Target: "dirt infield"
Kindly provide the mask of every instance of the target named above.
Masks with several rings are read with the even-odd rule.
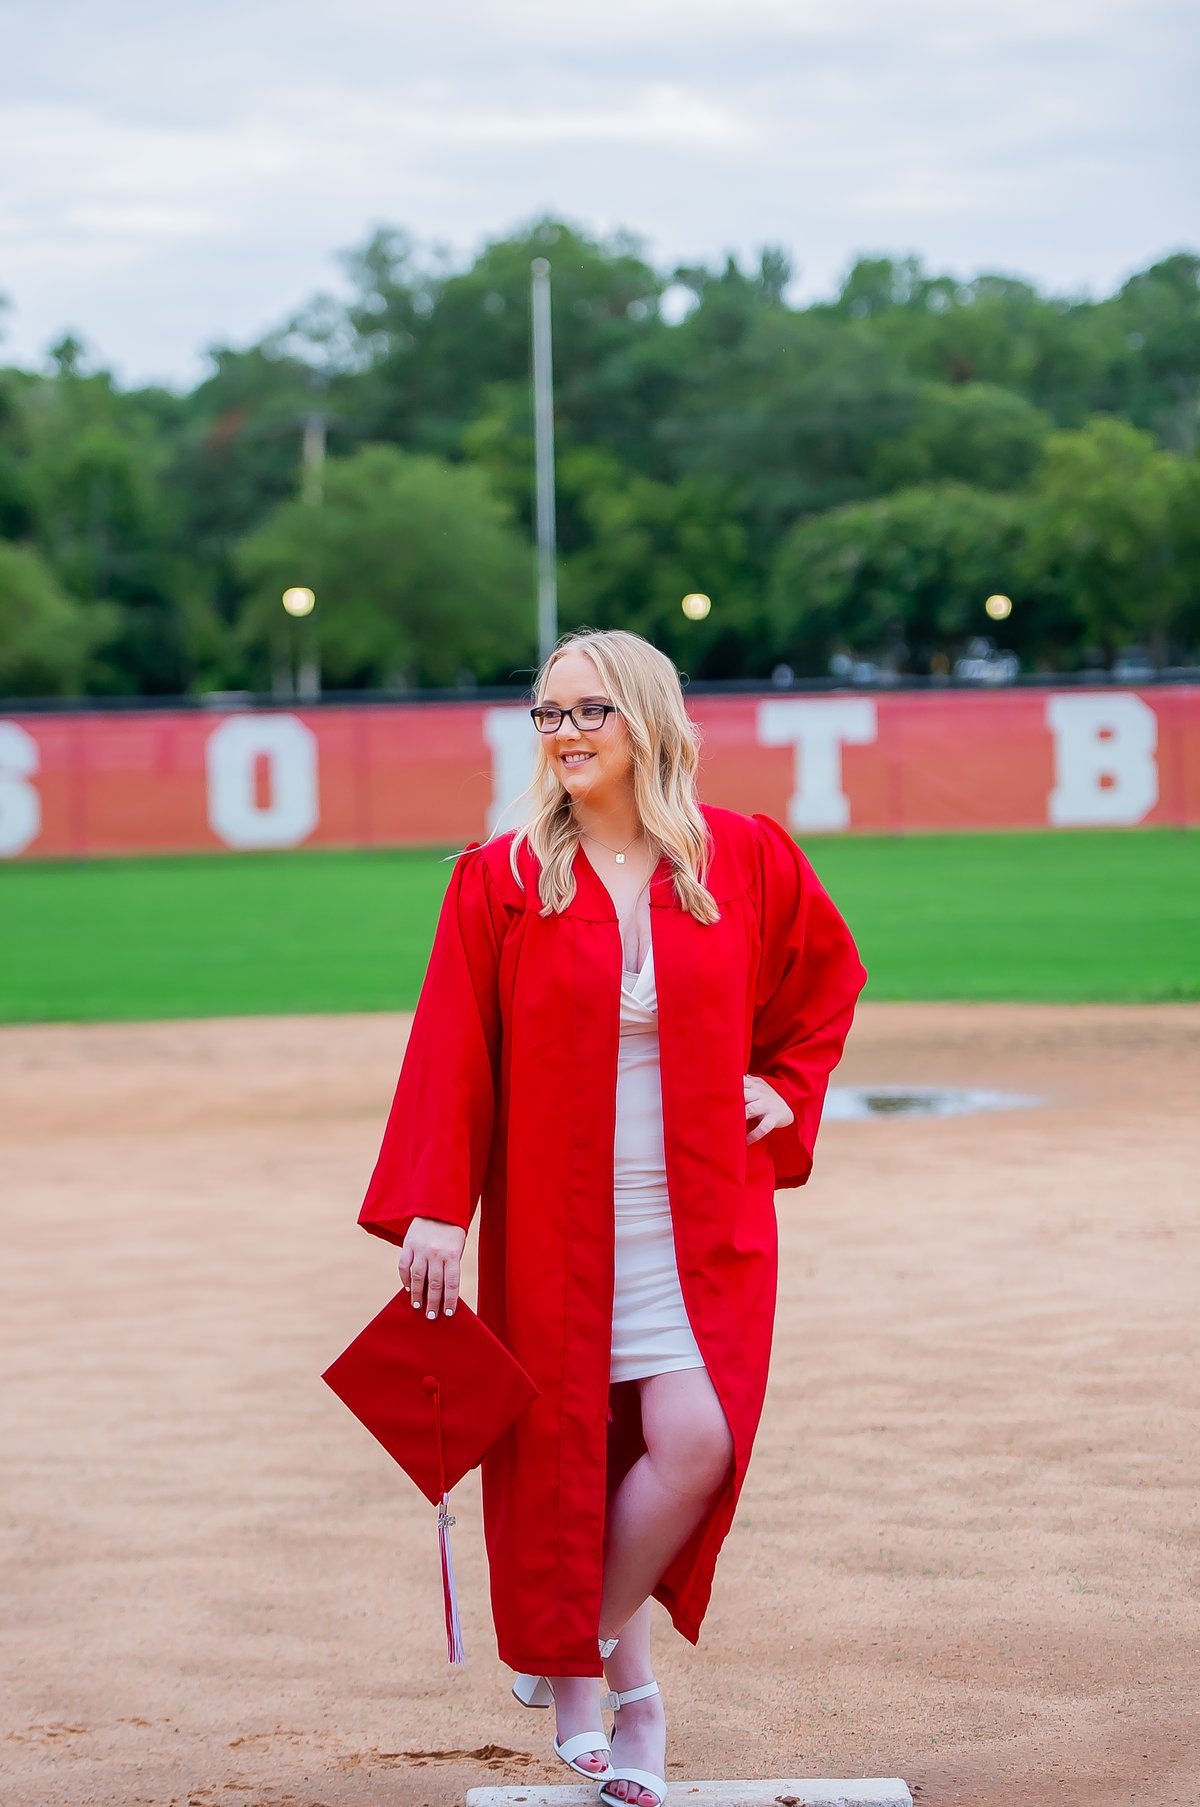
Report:
[[[952,1120],[829,1124],[809,1189],[780,1195],[783,1271],[774,1371],[760,1442],[699,1652],[661,1629],[658,1663],[672,1725],[671,1775],[904,1775],[922,1807],[1162,1807],[1200,1803],[1200,1380],[1197,1281],[1200,1276],[1200,1008],[874,1006],[863,1009],[841,1080],[980,1084],[1045,1094],[1043,1108]],[[403,1020],[378,1016],[0,1032],[0,1151],[5,1191],[3,1751],[4,1807],[451,1804],[475,1781],[566,1779],[546,1757],[547,1719],[518,1709],[496,1661],[486,1611],[477,1490],[458,1490],[456,1543],[469,1667],[444,1668],[433,1515],[318,1380],[320,1370],[394,1287],[393,1254],[353,1228],[404,1036]]]

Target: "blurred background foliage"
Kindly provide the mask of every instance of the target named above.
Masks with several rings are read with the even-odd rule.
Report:
[[[649,635],[695,678],[766,678],[783,662],[800,678],[825,675],[838,656],[900,672],[942,671],[983,630],[1034,672],[1102,667],[1133,645],[1157,668],[1200,660],[1200,257],[1180,252],[1140,273],[1104,300],[1056,299],[1003,275],[958,282],[907,259],[861,258],[833,301],[790,307],[785,254],[764,249],[756,267],[653,269],[633,236],[594,237],[550,218],[488,245],[465,270],[389,228],[345,259],[347,297],[318,296],[261,344],[210,351],[211,373],[190,393],[118,386],[75,337],[61,341],[44,371],[0,369],[0,694],[167,695],[270,687],[284,586],[313,588],[324,684],[341,689],[510,682],[527,676],[534,657],[528,281],[533,256],[552,260],[562,627],[625,625]],[[319,500],[303,494],[300,445],[315,416],[327,449]],[[685,620],[679,600],[696,589],[714,599],[706,621]],[[1009,620],[989,625],[982,601],[996,590],[1014,599]]]

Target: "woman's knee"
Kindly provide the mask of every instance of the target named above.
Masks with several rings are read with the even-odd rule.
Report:
[[[665,1453],[678,1491],[707,1496],[717,1490],[727,1477],[733,1459],[733,1446],[728,1427],[723,1416],[679,1426],[668,1440],[668,1447]]]
[[[667,1484],[680,1493],[710,1494],[722,1485],[728,1475],[734,1456],[733,1437],[715,1392],[708,1400],[678,1399],[673,1410],[667,1401],[667,1409],[643,1413],[643,1425],[648,1453]]]

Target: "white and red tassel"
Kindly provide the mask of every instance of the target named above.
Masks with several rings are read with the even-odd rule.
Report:
[[[465,1664],[465,1657],[456,1592],[450,1536],[450,1527],[457,1521],[449,1512],[449,1494],[443,1493],[438,1514],[438,1533],[447,1641],[448,1662],[452,1665]]]

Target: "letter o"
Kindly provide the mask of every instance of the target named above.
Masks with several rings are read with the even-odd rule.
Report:
[[[205,745],[208,821],[213,833],[230,847],[242,850],[290,847],[300,844],[311,834],[319,819],[317,738],[303,722],[291,715],[231,716],[214,729]],[[261,805],[256,795],[255,766],[260,759],[268,762],[269,798]]]

